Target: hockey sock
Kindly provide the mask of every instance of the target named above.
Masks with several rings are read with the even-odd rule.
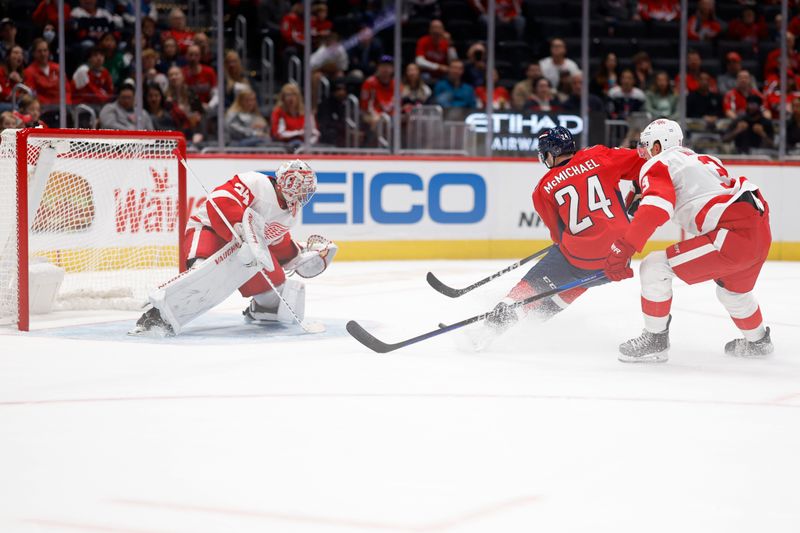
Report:
[[[566,308],[581,294],[587,289],[580,287],[554,296],[533,302],[521,308],[520,318],[532,313],[538,319],[543,321],[548,320]],[[539,292],[525,280],[523,279],[512,289],[504,300],[507,303],[512,303],[533,296]]]
[[[723,287],[717,286],[717,296],[719,300],[727,310],[737,328],[741,330],[745,338],[749,341],[754,342],[763,338],[766,333],[760,308],[752,292],[742,293],[737,293],[729,291]]]
[[[675,275],[668,263],[666,252],[658,251],[650,254],[643,260],[640,269],[641,291],[641,303],[646,330],[652,333],[661,333],[667,329],[672,301],[672,279]]]

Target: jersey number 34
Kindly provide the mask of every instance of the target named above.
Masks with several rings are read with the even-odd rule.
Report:
[[[581,197],[578,191],[574,185],[567,185],[556,192],[555,197],[559,206],[565,205],[569,196],[569,230],[571,234],[575,235],[593,226],[593,222],[590,216],[586,216],[578,221]],[[614,218],[614,215],[609,208],[612,203],[605,195],[597,175],[593,175],[588,177],[586,182],[587,186],[586,196],[588,205],[588,212],[601,211],[610,219]]]

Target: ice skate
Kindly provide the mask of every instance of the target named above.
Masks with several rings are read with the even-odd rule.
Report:
[[[665,331],[658,333],[653,333],[645,329],[640,336],[629,340],[619,346],[620,354],[617,358],[623,362],[665,362],[668,360],[669,340],[669,324],[672,320],[670,315]]]
[[[274,307],[264,307],[259,304],[252,298],[248,306],[242,313],[246,322],[257,322],[261,323],[278,322],[278,304]]]
[[[158,337],[175,336],[172,326],[163,319],[160,312],[157,308],[153,307],[144,313],[138,320],[135,327],[127,333],[128,335],[135,336],[154,336]]]
[[[774,347],[771,341],[770,334],[770,328],[767,326],[765,335],[757,341],[749,341],[744,338],[735,339],[725,344],[725,353],[728,355],[743,357],[756,357],[768,355],[774,351]]]
[[[466,342],[464,347],[476,352],[486,350],[492,343],[496,339],[519,321],[519,316],[516,309],[510,308],[509,304],[505,302],[499,302],[491,313],[479,327],[466,331],[464,335]]]

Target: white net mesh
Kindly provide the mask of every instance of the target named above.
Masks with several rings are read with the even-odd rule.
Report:
[[[45,260],[65,270],[65,276],[55,301],[55,308],[132,308],[140,306],[149,291],[176,272],[178,267],[178,163],[173,154],[178,142],[171,138],[104,137],[102,132],[76,131],[68,136],[29,136],[27,144],[28,220],[29,257],[31,261]],[[17,262],[16,197],[17,131],[5,130],[0,143],[0,197],[6,204],[0,211],[0,243],[5,243],[0,263],[0,319],[17,314]]]

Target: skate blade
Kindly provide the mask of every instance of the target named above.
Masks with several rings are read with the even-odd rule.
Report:
[[[133,337],[152,338],[158,338],[160,339],[170,337],[175,335],[164,328],[157,328],[145,329],[138,326],[131,330],[126,334]]]
[[[663,363],[668,361],[668,356],[669,350],[641,356],[629,356],[622,354],[618,354],[618,360],[627,363]]]
[[[758,359],[767,357],[774,352],[774,347],[771,347],[768,351],[759,353],[743,353],[734,351],[732,352],[724,352],[727,356],[739,358],[744,359]]]

